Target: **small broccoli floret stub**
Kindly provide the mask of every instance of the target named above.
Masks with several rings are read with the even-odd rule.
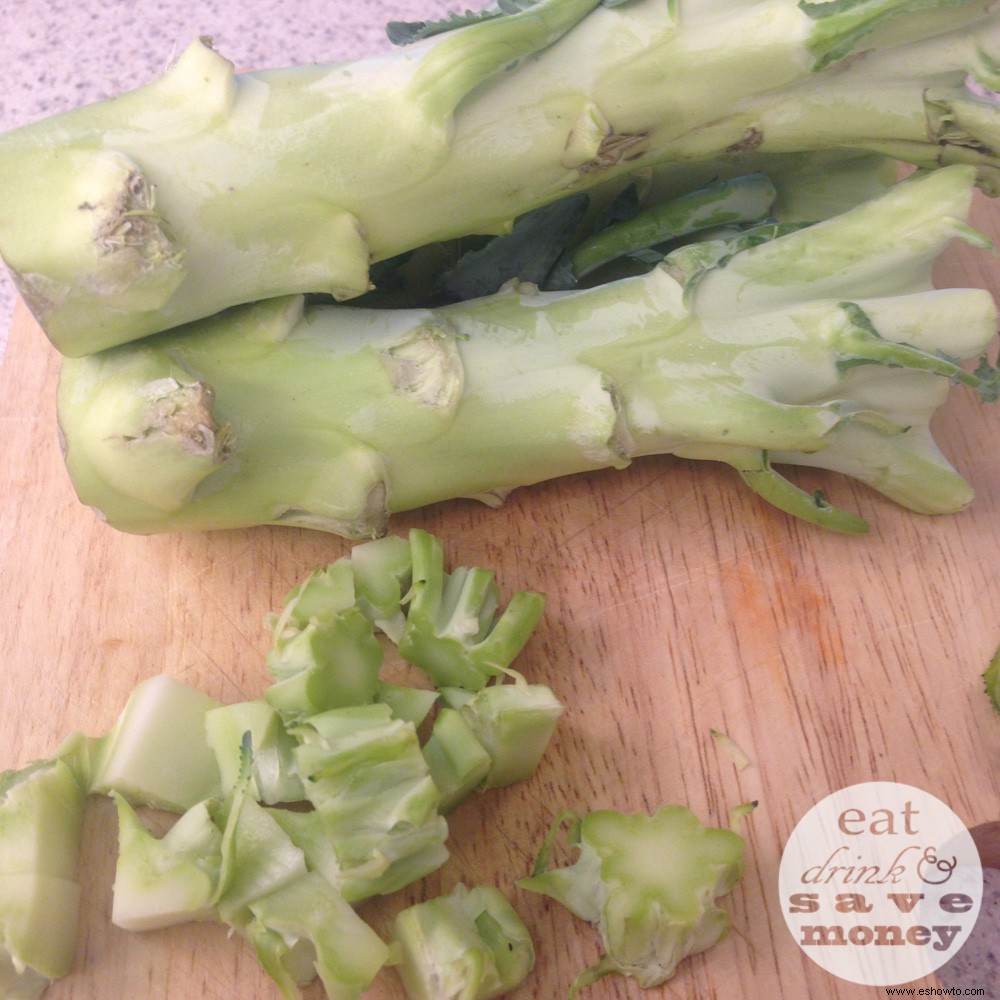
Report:
[[[611,973],[633,977],[643,988],[659,985],[672,977],[683,958],[707,950],[724,936],[730,926],[729,915],[715,903],[738,883],[743,873],[744,840],[735,830],[705,827],[687,807],[667,805],[650,814],[627,814],[606,808],[580,817],[570,811],[558,817],[543,845],[531,876],[516,883],[520,888],[550,896],[599,930],[603,952],[597,963],[579,974],[571,986],[570,997]],[[557,836],[566,825],[568,845],[577,849],[577,861],[568,867],[548,869]]]

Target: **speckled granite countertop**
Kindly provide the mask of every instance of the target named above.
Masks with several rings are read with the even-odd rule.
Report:
[[[4,39],[0,67],[0,131],[6,131],[38,119],[123,92],[154,79],[189,42],[202,34],[212,38],[216,48],[239,68],[259,68],[341,60],[389,48],[383,26],[391,19],[424,19],[453,9],[445,0],[291,0],[131,0],[0,0],[0,38]],[[0,269],[0,350],[5,341],[16,294],[6,269]]]

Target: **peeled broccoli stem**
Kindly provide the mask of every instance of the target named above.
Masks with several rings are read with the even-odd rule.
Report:
[[[305,304],[301,298],[271,300],[131,345],[63,363],[58,405],[69,470],[80,498],[121,530],[140,533],[289,523],[360,538],[384,534],[389,514],[452,498],[475,497],[497,505],[513,488],[585,470],[626,466],[634,457],[663,454],[728,463],[761,496],[792,514],[841,531],[864,531],[864,522],[779,477],[776,463],[809,464],[850,474],[913,511],[956,512],[971,500],[971,488],[939,453],[928,424],[954,381],[976,387],[987,397],[997,390],[992,372],[967,372],[959,360],[979,356],[996,334],[996,305],[983,289],[933,290],[930,264],[953,236],[984,244],[964,223],[973,189],[974,168],[958,165],[914,176],[873,201],[828,220],[728,256],[726,245],[698,244],[683,248],[648,274],[565,294],[515,290],[434,310],[370,310]]]
[[[205,41],[194,42],[162,79],[123,96],[25,126],[0,138],[0,249],[25,299],[58,349],[76,357],[218,312],[233,304],[299,292],[323,292],[345,301],[370,289],[369,265],[439,240],[474,233],[503,233],[524,211],[652,166],[763,152],[865,149],[929,168],[956,162],[972,163],[985,190],[1000,191],[1000,113],[996,102],[966,88],[970,76],[985,88],[1000,89],[998,13],[977,0],[851,2],[640,0],[601,6],[595,0],[541,0],[518,11],[443,32],[384,56],[343,64],[237,74]]]

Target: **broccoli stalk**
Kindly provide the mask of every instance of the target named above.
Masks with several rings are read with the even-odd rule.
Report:
[[[419,40],[387,55],[334,65],[240,74],[204,40],[193,43],[162,78],[128,94],[19,128],[0,138],[0,251],[25,299],[58,349],[75,357],[206,316],[234,304],[300,292],[323,292],[345,301],[369,290],[369,265],[456,235],[502,233],[530,209],[657,165],[736,157],[751,151],[867,150],[930,168],[956,162],[973,164],[985,190],[1000,191],[1000,111],[988,91],[1000,89],[998,13],[980,0],[837,0],[821,3],[810,0],[634,0],[605,5],[593,0],[541,0],[449,22],[443,32],[416,30]]]
[[[980,355],[996,334],[996,305],[983,289],[933,290],[930,264],[954,236],[987,245],[966,223],[974,182],[974,168],[956,165],[916,175],[857,208],[754,246],[715,240],[683,246],[648,273],[581,290],[545,293],[523,288],[430,310],[378,310],[304,303],[300,297],[259,303],[144,341],[63,363],[57,402],[67,464],[79,497],[120,530],[141,533],[288,523],[362,538],[384,534],[390,514],[447,499],[472,496],[496,505],[515,487],[586,470],[625,466],[635,457],[662,454],[727,463],[762,497],[791,514],[842,531],[864,531],[864,521],[794,486],[775,471],[774,463],[814,465],[851,475],[910,509],[928,513],[956,512],[970,502],[971,489],[934,443],[928,421],[956,381],[990,396],[997,390],[993,372],[965,370],[960,362]],[[163,396],[176,397],[177,412],[164,418]],[[414,609],[437,597],[414,596]],[[185,400],[200,397],[189,416]]]

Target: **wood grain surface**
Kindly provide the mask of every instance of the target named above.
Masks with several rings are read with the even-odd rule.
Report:
[[[489,882],[509,891],[537,941],[537,969],[512,1000],[552,1000],[597,953],[593,931],[544,898],[515,891],[556,811],[564,807],[650,810],[663,803],[687,803],[706,823],[725,824],[731,805],[754,798],[761,804],[749,821],[746,879],[725,901],[734,931],[708,954],[686,961],[667,988],[645,992],[623,979],[606,979],[586,994],[596,1000],[668,996],[676,1000],[799,1000],[810,995],[839,1000],[867,1000],[885,991],[839,981],[804,957],[784,925],[776,889],[781,849],[798,819],[819,799],[844,785],[873,779],[907,781],[944,799],[969,826],[1000,818],[1000,724],[983,695],[981,675],[1000,638],[1000,412],[957,388],[936,422],[942,448],[977,489],[974,504],[959,516],[917,516],[840,477],[808,471],[796,479],[870,519],[871,534],[853,538],[824,533],[763,506],[726,468],[665,458],[639,461],[626,471],[586,475],[518,491],[500,511],[461,501],[396,518],[394,532],[418,525],[443,537],[450,562],[492,566],[505,596],[521,588],[540,588],[550,596],[545,618],[517,665],[528,677],[551,684],[568,709],[535,779],[467,802],[452,816],[452,858],[438,873],[399,897],[365,905],[363,912],[381,931],[399,905],[467,883]],[[53,397],[58,358],[20,305],[0,373],[0,492],[3,496],[0,607],[0,769],[48,755],[72,729],[98,734],[108,727],[138,680],[166,671],[225,701],[255,697],[266,687],[264,617],[311,569],[348,553],[347,541],[297,528],[136,538],[111,531],[78,503],[61,463]],[[193,925],[129,935],[110,925],[111,882],[117,845],[113,811],[105,799],[88,804],[82,862],[84,905],[76,970],[47,993],[50,1000],[275,998],[279,995],[243,943],[215,925]],[[955,245],[939,263],[940,283],[1000,288],[1000,264],[985,254]],[[713,727],[730,735],[752,760],[742,771],[709,735]],[[1000,207],[977,201],[976,222],[995,236],[1000,232]],[[386,971],[369,994],[373,1000],[402,996],[397,980]]]

